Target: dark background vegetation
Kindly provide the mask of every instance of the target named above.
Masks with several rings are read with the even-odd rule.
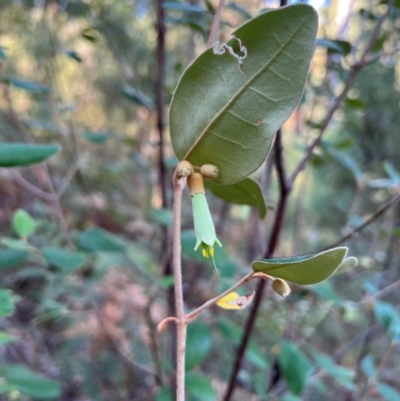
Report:
[[[72,401],[169,400],[174,370],[173,330],[158,334],[154,327],[171,312],[170,245],[168,239],[172,218],[172,174],[177,162],[169,142],[167,122],[168,105],[179,78],[187,65],[205,48],[217,2],[164,3],[145,0],[0,0],[0,142],[61,143],[63,151],[46,164],[16,170],[0,168],[0,217],[1,249],[21,246],[11,221],[18,208],[26,211],[36,220],[36,230],[29,240],[30,258],[11,266],[0,261],[0,288],[13,290],[16,313],[0,319],[0,400],[58,399]],[[400,281],[400,207],[396,203],[375,219],[375,215],[400,189],[399,37],[400,17],[397,0],[369,54],[370,63],[363,68],[330,123],[305,170],[299,176],[289,197],[283,227],[275,256],[287,256],[316,251],[335,243],[372,217],[371,223],[344,243],[360,263],[353,271],[335,276],[322,284],[301,288],[293,285],[290,297],[283,299],[267,288],[236,382],[237,388],[230,400],[345,400],[349,401],[400,400],[400,318],[398,313]],[[320,20],[319,38],[344,41],[318,44],[301,104],[282,130],[285,166],[290,174],[319,130],[327,109],[348,78],[350,66],[365,47],[381,15],[386,11],[387,0],[330,0],[318,9]],[[184,291],[187,309],[200,305],[247,273],[252,260],[264,254],[279,196],[277,175],[272,158],[252,176],[260,182],[269,210],[263,221],[250,206],[231,205],[207,193],[223,249],[217,252],[216,261],[220,275],[200,255],[193,252],[194,240],[189,194],[185,192],[183,210]],[[222,400],[231,377],[236,350],[249,312],[212,308],[188,328],[188,400]],[[313,369],[300,396],[290,393],[290,378],[282,379],[276,364],[277,345],[283,338],[301,348]],[[231,31],[264,8],[277,6],[278,1],[228,1],[222,12],[219,40],[227,40]],[[80,252],[84,257],[78,266],[63,265],[57,250]],[[41,254],[50,247],[57,252],[53,262]],[[304,374],[293,359],[295,382]],[[165,47],[159,39],[165,27]],[[57,199],[42,194],[57,193]]]

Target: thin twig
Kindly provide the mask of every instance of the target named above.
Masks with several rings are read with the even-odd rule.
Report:
[[[67,188],[77,172],[80,168],[80,166],[79,159],[75,164],[70,170],[67,175],[64,179],[63,185],[58,189],[57,194],[57,199],[61,199],[60,198],[63,194]]]
[[[275,140],[275,165],[277,170],[280,192],[280,197],[275,216],[267,249],[263,257],[266,258],[271,258],[278,244],[279,237],[283,227],[283,222],[287,204],[287,200],[292,187],[288,181],[283,158],[283,148],[281,138],[281,130],[278,130]],[[224,397],[224,401],[230,401],[236,385],[236,381],[242,362],[255,322],[261,303],[265,286],[265,281],[261,280],[256,289],[256,293],[250,314],[247,320],[241,341],[237,351],[233,370],[230,377],[226,393]]]
[[[11,168],[10,171],[13,175],[16,182],[22,187],[32,193],[32,194],[45,201],[51,203],[54,201],[53,195],[45,191],[44,191],[32,184],[28,181],[16,170]]]
[[[309,146],[305,155],[292,174],[289,181],[293,184],[293,183],[298,175],[305,167],[312,155],[314,150],[319,143],[331,120],[334,114],[347,94],[348,90],[350,89],[359,73],[366,65],[371,64],[367,57],[373,46],[379,34],[382,25],[388,16],[393,6],[394,0],[390,0],[387,10],[378,21],[362,54],[358,62],[355,62],[351,67],[348,77],[342,90],[338,96],[334,99],[329,108],[326,116],[323,122],[318,135],[314,140],[310,146]]]
[[[250,272],[239,281],[232,286],[232,287],[215,297],[209,300],[199,307],[186,315],[186,320],[189,322],[193,320],[199,316],[201,312],[215,304],[221,299],[230,293],[234,291],[249,281],[253,278],[254,272]],[[265,275],[264,279],[270,276]]]
[[[225,0],[219,0],[219,3],[215,12],[209,36],[207,43],[207,46],[210,47],[214,44],[216,39],[218,27],[220,22],[222,10],[225,3]]]
[[[348,234],[337,241],[331,244],[327,247],[322,249],[321,251],[335,247],[341,244],[355,236],[359,232],[366,228],[368,226],[387,211],[387,210],[400,201],[400,193],[398,193],[388,202],[383,206],[375,213],[370,217],[364,221],[365,222],[353,230]]]

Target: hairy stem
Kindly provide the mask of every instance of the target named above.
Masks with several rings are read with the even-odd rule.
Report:
[[[176,380],[176,401],[185,401],[185,361],[187,325],[185,317],[182,281],[181,254],[181,206],[183,190],[186,184],[186,177],[182,177],[174,180],[174,207],[173,236],[173,241],[172,258],[174,275],[175,300],[177,335],[177,357]]]

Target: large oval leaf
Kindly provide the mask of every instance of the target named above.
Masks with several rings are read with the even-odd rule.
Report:
[[[58,145],[50,144],[41,145],[37,144],[15,143],[0,143],[0,167],[12,167],[25,166],[42,162],[58,153],[62,148]]]
[[[245,179],[232,185],[221,185],[211,181],[206,181],[205,186],[211,190],[213,194],[230,203],[253,206],[257,208],[259,216],[262,220],[265,216],[267,211],[265,201],[260,187],[257,182],[250,178]]]
[[[262,272],[271,276],[276,277],[302,285],[313,284],[323,281],[333,274],[342,263],[346,256],[348,249],[347,247],[338,247],[315,254],[288,258],[272,259],[258,260],[252,263],[253,272]]]
[[[179,159],[186,159],[198,166],[207,163],[216,165],[220,172],[216,181],[223,184],[232,184],[245,178],[261,165],[269,151],[275,132],[290,115],[293,111],[301,97],[311,57],[314,49],[318,18],[314,9],[304,3],[266,12],[245,24],[234,33],[234,38],[227,43],[235,57],[224,47],[226,51],[222,54],[215,54],[214,49],[209,49],[199,56],[185,71],[174,93],[170,111],[170,128],[173,147]],[[246,49],[247,55],[240,66],[237,56],[246,54],[240,49],[238,38]]]

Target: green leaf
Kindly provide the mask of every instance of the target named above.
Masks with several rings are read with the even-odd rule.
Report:
[[[216,393],[214,389],[210,380],[205,376],[201,374],[191,372],[186,374],[185,380],[185,384],[188,391],[190,393],[199,401],[216,401]]]
[[[345,259],[335,272],[335,274],[340,274],[348,271],[354,268],[358,263],[358,259],[355,257],[349,257]]]
[[[400,174],[393,165],[392,163],[388,162],[384,162],[384,168],[387,173],[392,180],[393,180],[395,184],[400,184]]]
[[[311,372],[313,366],[309,360],[305,355],[295,344],[286,341],[280,342],[280,351],[278,357],[278,361],[281,372],[287,383],[289,388],[296,395],[300,395],[308,377]]]
[[[55,399],[59,398],[61,394],[61,385],[57,382],[40,375],[23,365],[7,365],[7,366],[0,368],[0,375],[7,379],[7,384],[24,394],[38,400]]]
[[[204,13],[208,11],[202,7],[198,5],[193,5],[184,3],[176,2],[165,2],[163,6],[165,9],[182,11],[187,12],[191,12]]]
[[[84,255],[79,254],[75,253],[65,250],[57,248],[51,247],[46,247],[42,249],[44,257],[49,264],[60,268],[64,270],[71,270],[75,269],[84,263],[86,259]]]
[[[170,111],[170,128],[173,147],[179,159],[187,159],[194,165],[200,166],[207,163],[215,164],[219,169],[219,175],[216,181],[224,185],[232,184],[244,179],[261,165],[269,151],[276,131],[291,114],[301,98],[310,60],[314,50],[316,30],[318,24],[316,11],[306,4],[296,4],[281,9],[271,10],[253,19],[234,32],[234,38],[227,43],[236,55],[236,58],[227,51],[223,54],[215,54],[214,49],[210,48],[198,57],[186,70],[180,80],[174,94]],[[245,55],[236,38],[240,39],[248,54],[240,66],[238,57]]]
[[[0,269],[3,268],[8,268],[13,267],[19,264],[25,260],[28,256],[29,254],[28,252],[24,250],[11,249],[7,249],[5,250],[0,250]]]
[[[371,378],[376,375],[376,369],[373,356],[371,355],[373,354],[367,354],[362,360],[360,365],[361,369],[366,376],[366,377]]]
[[[194,322],[188,326],[187,336],[186,353],[186,360],[185,365],[187,370],[193,369],[195,367],[206,357],[209,352],[211,348],[212,343],[212,339],[211,334],[208,328],[203,324],[198,322]]]
[[[155,401],[174,401],[174,398],[172,393],[170,389],[166,387],[161,387],[157,393],[155,397]]]
[[[68,51],[66,51],[65,54],[69,57],[80,63],[82,62],[82,59],[76,51],[70,50]]]
[[[148,216],[149,220],[151,220],[163,226],[168,227],[172,226],[173,220],[173,216],[172,212],[168,209],[164,208],[153,208],[149,211]]]
[[[45,145],[41,145],[21,143],[0,143],[0,167],[11,167],[26,166],[43,162],[61,151],[61,147],[59,145],[49,144]]]
[[[107,132],[97,132],[85,131],[83,134],[84,138],[88,140],[88,141],[98,145],[102,145],[103,144],[110,138],[110,134]]]
[[[379,301],[374,302],[374,313],[377,320],[380,325],[388,331],[395,340],[400,340],[400,317],[398,312],[396,308],[390,304],[385,302]]]
[[[235,344],[239,344],[242,337],[242,328],[233,322],[229,320],[225,319],[220,319],[218,322],[218,326],[223,336],[230,341]],[[261,351],[257,344],[254,340],[250,340],[249,346],[247,348],[245,356],[255,366],[260,369],[266,370],[269,365],[267,361],[263,356]]]
[[[82,250],[92,252],[100,251],[111,252],[119,252],[124,251],[126,247],[126,243],[116,236],[110,233],[103,229],[95,227],[84,232],[79,236],[78,243],[79,246]]]
[[[258,260],[252,263],[253,271],[266,273],[266,274],[299,284],[305,285],[318,283],[330,277],[342,263],[346,256],[348,249],[347,247],[338,247],[329,250],[314,254],[294,257],[290,258],[270,259],[266,259]]]
[[[165,276],[160,280],[159,285],[162,288],[167,289],[173,287],[174,283],[174,276],[172,275],[169,275]]]
[[[0,317],[6,317],[11,316],[14,314],[15,308],[15,297],[13,296],[11,291],[9,290],[0,289]]]
[[[17,88],[21,89],[34,94],[51,94],[52,92],[52,88],[46,85],[43,85],[32,81],[24,80],[17,78],[7,78],[8,82],[13,86]]]
[[[400,394],[397,389],[384,383],[378,383],[377,386],[379,393],[381,394],[385,401],[399,401],[400,399]]]
[[[18,338],[14,336],[3,331],[0,331],[0,346],[8,344],[14,342],[18,340]]]
[[[36,227],[36,223],[34,219],[25,211],[21,209],[19,209],[14,213],[12,222],[13,228],[17,235],[23,238],[27,238],[31,236],[34,232]]]
[[[128,85],[125,85],[122,90],[123,93],[126,98],[130,100],[134,103],[140,106],[144,106],[150,110],[154,110],[155,107],[153,102],[152,99],[132,86]]]
[[[340,40],[334,40],[325,38],[321,38],[316,41],[316,46],[325,47],[328,51],[329,54],[340,54],[345,56],[346,55],[350,53],[352,47],[350,43],[346,41]]]
[[[257,182],[250,178],[247,178],[233,185],[221,185],[211,181],[205,181],[205,186],[211,190],[213,194],[230,203],[253,206],[257,208],[259,215],[262,220],[265,216],[267,211],[265,201],[260,187]]]
[[[348,389],[353,389],[354,385],[353,380],[355,372],[347,368],[335,364],[333,360],[328,356],[317,352],[317,351],[313,350],[313,356],[317,364],[329,375],[336,379],[343,386]]]

